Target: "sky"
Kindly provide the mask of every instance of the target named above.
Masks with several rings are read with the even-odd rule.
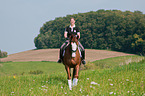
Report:
[[[62,17],[79,13],[83,13],[92,11],[96,11],[100,9],[109,10],[114,10],[129,11],[133,12],[135,11],[139,11],[143,12],[144,15],[145,13],[145,0],[0,0],[0,50],[8,52],[8,54],[12,54],[20,52],[29,50],[36,49],[34,42],[34,38],[39,34],[39,31],[43,24],[58,17]]]

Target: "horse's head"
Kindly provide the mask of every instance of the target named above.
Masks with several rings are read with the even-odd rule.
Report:
[[[72,50],[72,57],[75,57],[76,55],[76,51],[78,47],[78,40],[79,36],[74,34],[73,34],[68,38],[70,38],[70,42]]]
[[[77,44],[79,36],[74,34],[72,34],[72,36],[71,34],[69,38],[71,42],[76,42]]]

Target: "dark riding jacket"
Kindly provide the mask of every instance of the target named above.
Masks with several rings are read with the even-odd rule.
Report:
[[[65,32],[69,33],[67,35],[67,37],[71,36],[71,34],[73,34],[78,35],[76,34],[80,33],[79,28],[75,26],[74,25],[72,29],[71,26],[67,26],[65,29]],[[60,49],[60,56],[61,60],[63,57],[63,53],[65,49],[66,48],[68,43],[69,43],[69,40],[66,40],[65,44],[64,42]],[[85,59],[85,50],[81,43],[79,41],[79,48],[81,52],[81,56],[82,60]]]
[[[72,29],[71,26],[72,25],[68,26],[65,28],[65,32],[69,33],[67,34],[67,38],[68,37],[72,34],[78,35],[76,34],[80,33],[79,28],[74,25]]]

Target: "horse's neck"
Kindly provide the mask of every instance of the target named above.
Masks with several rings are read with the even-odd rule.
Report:
[[[70,44],[66,47],[65,52],[67,52],[71,53],[72,48],[71,47],[71,43],[68,43]]]
[[[71,41],[70,44],[68,46],[70,52],[72,52]]]

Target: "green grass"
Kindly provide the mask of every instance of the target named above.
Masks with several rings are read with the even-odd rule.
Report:
[[[88,62],[88,66],[87,64],[86,69],[102,69],[109,68],[113,68],[117,66],[127,65],[128,64],[132,62],[138,62],[143,60],[145,58],[142,56],[134,55],[131,55],[127,56],[122,56],[111,58],[110,58],[99,60],[92,62]]]
[[[57,64],[54,62],[30,62],[21,62],[25,64],[29,63],[27,66],[33,65],[33,66],[35,69],[31,68],[27,71],[24,70],[20,72],[20,73],[24,71],[27,73],[23,75],[18,75],[19,71],[11,73],[13,74],[17,73],[17,75],[7,75],[10,74],[8,71],[4,72],[3,70],[3,76],[0,76],[0,96],[8,96],[12,95],[19,96],[63,96],[67,95],[72,96],[88,96],[86,95],[93,96],[107,96],[111,95],[122,96],[144,96],[145,94],[145,60],[138,59],[144,57],[136,56],[127,56],[111,58],[88,63],[85,70],[81,70],[79,75],[79,79],[78,86],[74,87],[72,91],[69,90],[67,82],[67,76],[63,65]],[[35,75],[28,74],[29,70],[39,70],[45,71],[44,72],[43,74]],[[18,63],[16,65],[20,67],[20,62],[8,62],[9,63],[2,63],[3,67],[12,63],[11,67],[14,63]],[[135,61],[140,60],[140,62],[129,63],[125,63],[128,59],[133,58]],[[49,71],[46,69],[48,68],[49,70],[49,66],[54,67],[58,70],[55,73],[54,69]],[[38,68],[35,66],[33,64],[38,63]],[[50,63],[55,64],[55,65],[56,66],[49,65],[49,63]],[[41,69],[41,64],[44,65]],[[101,64],[105,64],[103,66],[103,68]],[[47,68],[44,68],[43,67],[45,67],[48,66]],[[96,84],[91,84],[93,82]],[[135,60],[135,58],[139,58],[137,59]],[[91,65],[92,67],[89,66]]]
[[[8,75],[19,75],[23,74],[24,75],[28,75],[30,71],[35,71],[39,70],[43,72],[45,74],[49,74],[54,72],[58,72],[65,71],[64,68],[63,64],[59,64],[55,62],[51,62],[44,61],[40,62],[12,62],[0,63],[0,74],[1,76]]]

